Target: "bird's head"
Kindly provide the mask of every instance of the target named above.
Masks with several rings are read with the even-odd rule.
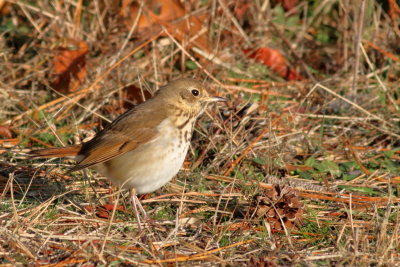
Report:
[[[210,96],[205,86],[200,82],[196,80],[192,79],[181,79],[170,82],[167,86],[160,88],[158,95],[166,100],[170,106],[186,111],[188,111],[192,114],[197,117],[203,112],[206,107],[208,103],[217,102],[224,102],[228,101],[224,98],[216,96]]]

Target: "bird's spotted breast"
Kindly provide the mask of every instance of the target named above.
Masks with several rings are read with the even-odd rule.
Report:
[[[191,132],[188,130],[186,130],[184,134],[185,138],[184,140],[186,140],[186,142],[190,142],[191,136]]]
[[[111,179],[116,185],[128,188],[134,188],[140,194],[152,192],[160,188],[172,179],[178,172],[182,165],[188,150],[191,130],[193,123],[189,123],[182,129],[178,129],[171,119],[167,118],[158,126],[159,136],[153,141],[143,145],[134,150],[112,159],[105,164],[99,164],[98,169],[103,174]]]

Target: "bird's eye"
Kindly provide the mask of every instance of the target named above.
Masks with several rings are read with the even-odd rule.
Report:
[[[195,89],[194,89],[191,91],[194,96],[198,96],[199,95],[199,91]]]

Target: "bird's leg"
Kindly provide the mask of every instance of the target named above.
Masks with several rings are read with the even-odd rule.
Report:
[[[136,194],[136,192],[134,188],[133,188],[129,190],[130,198],[134,211],[136,219],[138,224],[138,228],[139,232],[142,232],[143,228],[142,229],[141,223],[139,211],[143,214],[145,222],[146,221],[148,220],[148,217]]]
[[[165,230],[164,228],[154,221],[148,217],[147,213],[146,212],[140,202],[140,201],[137,196],[136,193],[135,189],[130,189],[129,191],[130,197],[134,210],[136,219],[138,223],[138,229],[140,233],[142,232],[143,228],[142,228],[139,214],[139,210],[143,215],[143,218],[146,223],[153,225]]]
[[[133,193],[131,196],[134,200],[141,213],[143,214],[145,220],[149,219],[148,218],[148,216],[146,212],[140,202],[140,201],[137,196],[136,193]]]
[[[141,203],[136,194],[133,196],[136,198],[137,204],[139,208],[139,209],[142,213],[144,217],[145,221],[146,220],[149,218],[146,212]]]

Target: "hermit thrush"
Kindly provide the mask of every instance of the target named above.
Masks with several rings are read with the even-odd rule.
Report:
[[[191,138],[195,121],[202,114],[208,103],[227,100],[223,98],[208,95],[206,88],[198,81],[191,79],[179,79],[172,82],[158,90],[154,97],[121,115],[89,141],[80,145],[58,148],[36,150],[31,152],[32,157],[59,157],[74,156],[78,163],[69,171],[77,171],[92,166],[109,179],[117,186],[130,189],[131,198],[139,228],[141,229],[137,206],[146,215],[136,195],[153,192],[169,182],[178,172],[186,156]]]

